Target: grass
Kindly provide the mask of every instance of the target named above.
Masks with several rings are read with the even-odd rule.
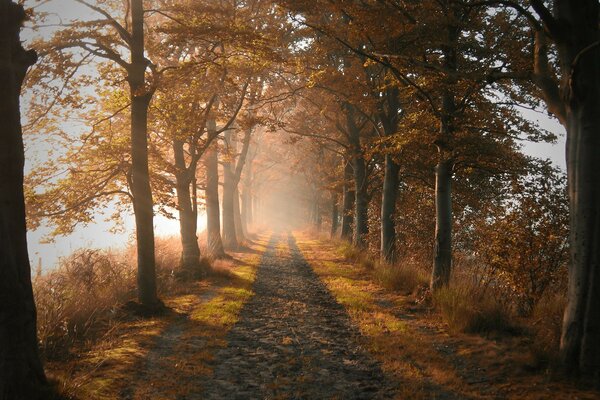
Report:
[[[597,393],[579,387],[575,383],[547,371],[549,352],[555,352],[559,337],[564,298],[548,294],[539,302],[532,315],[526,318],[518,317],[510,307],[497,300],[492,290],[483,291],[466,277],[456,276],[448,289],[443,289],[432,296],[428,291],[428,276],[420,269],[409,263],[398,266],[386,266],[376,262],[374,269],[366,269],[360,261],[365,255],[354,251],[345,245],[327,240],[316,241],[305,234],[296,233],[298,246],[306,259],[340,304],[342,304],[363,336],[364,346],[381,362],[382,368],[398,385],[396,398],[424,399],[454,397],[479,399],[490,398],[540,399],[544,398],[587,399],[598,398]]]
[[[167,307],[166,313],[150,318],[141,318],[122,309],[120,305],[134,297],[135,275],[131,267],[117,262],[119,254],[96,252],[94,256],[105,263],[92,263],[94,267],[85,268],[86,263],[75,262],[76,256],[68,260],[55,272],[39,278],[37,289],[47,290],[49,283],[62,282],[59,296],[38,297],[38,309],[42,311],[40,328],[55,334],[44,334],[42,346],[46,355],[63,352],[63,356],[47,357],[46,369],[53,380],[57,382],[59,390],[66,398],[110,400],[121,398],[124,388],[132,388],[138,399],[151,398],[148,382],[183,393],[187,390],[177,377],[186,375],[193,376],[210,373],[207,363],[216,349],[226,344],[224,338],[227,331],[236,321],[240,310],[252,293],[251,287],[266,241],[262,238],[252,247],[256,252],[233,254],[234,258],[213,261],[204,280],[176,280],[177,268],[170,263],[178,263],[179,253],[171,250],[176,241],[166,241],[160,251],[166,250],[166,254],[158,254],[161,296]],[[148,360],[158,340],[177,333],[176,347],[169,356],[161,357],[157,363],[164,363],[164,368],[156,368],[152,376],[141,376],[136,372]],[[85,291],[90,274],[84,271],[95,270],[92,281],[100,289],[100,281],[107,283],[104,269],[99,269],[98,265],[110,266],[121,274],[127,273],[129,280],[115,281],[102,290]],[[64,310],[61,314],[48,314],[55,308]],[[62,325],[79,327],[61,331]]]
[[[452,286],[436,290],[432,295],[433,306],[437,309],[452,332],[479,333],[504,332],[508,333],[515,332],[517,328],[512,321],[512,314],[510,309],[479,290],[479,288],[463,283],[459,283],[455,282]]]

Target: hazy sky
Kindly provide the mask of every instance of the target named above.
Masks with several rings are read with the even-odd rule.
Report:
[[[78,228],[74,234],[67,237],[58,237],[54,243],[48,244],[41,244],[40,239],[50,231],[43,228],[28,234],[29,241],[30,255],[33,265],[37,265],[38,259],[41,258],[45,269],[51,268],[57,262],[59,257],[67,256],[75,250],[84,247],[104,248],[109,247],[122,247],[133,238],[133,229],[134,225],[132,216],[124,217],[126,233],[120,234],[114,234],[108,232],[112,225],[106,222],[99,216],[98,223],[85,227]],[[543,114],[527,112],[528,118],[539,121],[542,127],[556,134],[560,138],[556,144],[523,143],[523,149],[525,153],[538,157],[551,159],[558,166],[565,169],[564,145],[565,141],[564,130],[556,121]],[[40,11],[52,12],[53,23],[66,22],[74,18],[87,19],[96,17],[92,11],[72,0],[52,0],[41,5],[38,0],[25,0],[25,6],[35,8]],[[164,236],[177,235],[179,231],[178,221],[157,217],[155,221],[156,236]],[[27,154],[28,159],[44,159],[46,151],[42,144],[28,145]],[[26,27],[23,32],[22,37],[26,43],[41,33],[34,33],[31,29]],[[64,125],[69,129],[75,131],[86,128],[67,121]],[[41,31],[44,36],[51,34],[52,27]],[[201,218],[199,230],[204,229],[203,218]]]

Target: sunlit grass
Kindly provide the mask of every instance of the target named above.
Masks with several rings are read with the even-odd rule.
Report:
[[[162,391],[170,394],[164,399],[171,399],[199,389],[188,383],[184,384],[178,380],[178,376],[195,376],[211,374],[208,364],[217,348],[226,346],[225,336],[230,328],[237,322],[239,313],[246,301],[253,295],[252,286],[262,254],[267,245],[266,237],[261,237],[253,247],[256,253],[234,253],[232,260],[218,260],[213,263],[207,279],[197,282],[184,282],[163,295],[163,300],[170,311],[164,315],[149,319],[129,318],[117,323],[106,339],[93,346],[77,360],[55,364],[51,369],[62,372],[54,375],[62,386],[62,392],[83,399],[117,400],[121,398],[122,391],[128,388],[134,399],[163,398],[154,396],[153,387],[160,387]],[[174,345],[169,354],[152,355],[159,366],[146,372],[148,360],[159,340],[164,340],[166,334],[173,335],[170,343]],[[150,381],[151,386],[144,382],[137,379]],[[182,319],[181,315],[188,315],[187,319]],[[143,376],[137,371],[144,371]]]

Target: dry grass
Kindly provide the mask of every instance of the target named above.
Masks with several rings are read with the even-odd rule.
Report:
[[[440,313],[452,332],[479,333],[502,332],[515,332],[516,328],[512,322],[513,316],[510,309],[498,302],[486,292],[482,292],[479,288],[466,282],[454,282],[451,286],[436,290],[432,295],[433,305]]]
[[[136,279],[134,270],[123,255],[107,251],[91,250],[80,250],[62,261],[58,269],[47,274],[34,279],[33,285],[38,315],[38,334],[42,351],[45,356],[51,359],[68,355],[71,347],[79,340],[92,341],[97,339],[110,327],[119,306],[134,297]]]
[[[456,289],[443,291],[432,302],[422,301],[421,292],[405,295],[410,292],[390,283],[403,281],[395,276],[413,272],[380,271],[381,265],[373,271],[366,270],[357,262],[344,260],[338,243],[333,244],[329,241],[316,241],[303,234],[297,234],[297,243],[307,260],[337,300],[348,312],[353,323],[360,329],[365,341],[365,346],[381,363],[383,370],[398,383],[397,399],[465,398],[478,399],[500,398],[525,400],[558,398],[563,399],[600,399],[596,392],[577,387],[575,383],[550,373],[532,347],[532,343],[547,343],[539,349],[545,357],[547,348],[554,348],[560,331],[559,322],[564,300],[550,296],[540,302],[533,316],[524,321],[518,318],[494,298],[494,293],[472,291],[476,284],[460,277],[451,283]],[[533,327],[531,336],[525,331],[515,332],[513,322],[526,323]],[[437,311],[433,305],[434,301],[442,311]],[[480,333],[468,335],[465,331]]]
[[[413,293],[427,286],[429,282],[429,278],[424,271],[411,264],[400,264],[394,265],[380,264],[374,271],[375,280],[382,286],[389,290],[397,291],[408,294]]]
[[[162,388],[173,395],[167,398],[175,398],[191,389],[183,381],[191,384],[198,375],[211,373],[208,364],[215,350],[227,344],[224,339],[228,330],[237,320],[239,312],[246,301],[252,294],[251,288],[262,253],[266,246],[266,240],[261,237],[253,247],[256,251],[252,253],[233,253],[231,259],[214,261],[202,281],[179,281],[173,278],[177,271],[167,267],[180,258],[176,251],[167,252],[177,245],[177,241],[163,241],[158,251],[166,250],[167,254],[156,254],[162,266],[158,268],[161,279],[171,280],[172,285],[162,285],[162,298],[169,311],[151,318],[141,318],[121,311],[111,325],[110,329],[104,330],[100,340],[91,340],[83,348],[73,348],[78,357],[47,362],[47,371],[58,383],[58,389],[66,398],[109,400],[121,399],[124,391],[130,392],[133,399],[157,398],[152,394],[155,388]],[[148,371],[148,360],[157,343],[173,325],[183,323],[171,353],[160,358]]]
[[[566,296],[563,294],[556,294],[547,292],[538,302],[534,308],[532,314],[527,321],[527,325],[533,336],[533,352],[540,362],[553,365],[557,362],[562,326],[563,315],[566,304]]]
[[[82,249],[61,260],[58,268],[33,279],[33,286],[38,315],[38,335],[42,352],[47,359],[68,358],[74,346],[88,346],[101,339],[106,341],[106,335],[114,330],[121,314],[120,309],[122,305],[136,298],[136,248],[130,246],[122,250],[106,250]],[[178,273],[181,254],[181,243],[178,237],[156,237],[156,266],[159,295],[173,293],[181,284],[176,278]],[[204,266],[210,270],[210,260],[203,259]]]

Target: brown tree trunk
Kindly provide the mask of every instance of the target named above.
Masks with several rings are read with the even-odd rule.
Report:
[[[381,232],[380,257],[385,261],[392,264],[396,258],[396,225],[395,227],[396,204],[399,186],[399,166],[396,162],[391,154],[385,154],[384,181],[382,191],[381,218],[380,224]],[[385,136],[389,137],[396,134],[398,126],[400,109],[399,96],[399,91],[397,87],[392,87],[385,90],[384,95],[380,101],[380,108],[379,117],[384,129]]]
[[[555,17],[562,29],[554,33],[563,77],[561,88],[564,105],[567,136],[567,165],[570,206],[570,223],[571,265],[569,271],[568,303],[565,311],[560,349],[561,358],[566,368],[598,379],[600,374],[600,167],[598,163],[600,151],[600,72],[599,17],[600,7],[597,0],[568,1],[554,0]]]
[[[246,238],[246,232],[242,220],[240,205],[240,196],[239,191],[237,186],[234,191],[234,218],[236,233],[237,238],[239,243],[245,242]]]
[[[452,258],[452,193],[451,189],[452,179],[452,163],[449,161],[441,161],[436,167],[436,184],[435,191],[436,219],[434,257],[431,285],[432,289],[436,289],[448,285],[450,279]]]
[[[333,238],[335,237],[338,229],[339,216],[338,199],[338,195],[337,193],[332,191],[331,194],[331,207],[332,205],[331,212],[332,210],[331,219],[331,228],[330,237]]]
[[[0,203],[0,399],[7,400],[36,399],[41,398],[41,391],[46,385],[46,379],[39,356],[36,326],[36,310],[32,291],[30,265],[27,247],[25,210],[23,184],[24,152],[20,120],[19,96],[22,82],[28,67],[36,61],[35,51],[26,52],[21,46],[19,38],[20,27],[25,18],[25,14],[21,6],[7,0],[0,0],[0,114],[2,121],[0,129]]]
[[[341,238],[348,241],[352,241],[353,231],[352,227],[353,223],[353,218],[354,200],[355,196],[353,188],[353,177],[352,164],[347,161],[345,162],[344,175],[343,200],[342,215]]]
[[[353,245],[359,248],[367,248],[368,222],[368,189],[366,165],[360,139],[360,129],[357,125],[355,118],[356,113],[352,105],[348,104],[345,106],[346,112],[346,119],[352,158],[352,169],[354,181],[354,192],[355,196],[354,207],[354,220],[355,224],[354,228]]]
[[[381,219],[381,245],[380,254],[382,259],[389,263],[394,263],[396,255],[396,240],[395,217],[396,203],[398,191],[399,179],[399,166],[388,153],[385,158],[384,182],[382,192]]]
[[[200,273],[200,250],[198,245],[196,228],[197,224],[196,220],[197,216],[192,202],[190,186],[193,180],[190,176],[185,163],[183,142],[179,140],[174,140],[173,145],[175,164],[177,169],[176,178],[176,190],[178,205],[180,228],[180,237],[182,245],[181,265],[184,270]]]
[[[223,166],[223,191],[222,208],[223,226],[222,237],[223,245],[229,249],[237,249],[239,245],[235,225],[235,216],[234,209],[235,205],[234,198],[235,194],[234,173],[232,165],[231,155],[227,155],[222,164]],[[232,146],[231,135],[231,131],[225,131],[225,142],[227,147]],[[230,153],[235,152],[230,149]]]
[[[219,258],[225,256],[221,235],[220,211],[219,198],[219,188],[218,157],[216,143],[206,151],[208,152],[205,156],[206,182],[205,196],[206,200],[207,228],[207,242],[208,250],[213,257]],[[214,120],[209,122],[209,128],[215,125]]]
[[[147,125],[148,109],[153,93],[146,88],[145,73],[147,66],[147,61],[144,56],[144,13],[142,0],[132,0],[131,5],[132,27],[131,54],[131,64],[129,68],[128,81],[130,86],[131,108],[131,153],[132,157],[131,186],[136,229],[137,255],[138,271],[137,275],[138,289],[138,298],[141,304],[152,307],[159,303],[156,289],[155,248],[153,224],[153,200],[150,184],[148,162],[148,146]]]
[[[243,230],[248,233],[248,226],[252,226],[253,222],[252,197],[253,197],[252,190],[253,171],[252,160],[248,160],[244,175],[244,182],[241,201],[242,205],[242,218]]]
[[[442,47],[444,69],[448,72],[442,96],[442,103],[439,136],[435,144],[438,148],[438,163],[435,170],[436,180],[435,196],[436,210],[436,221],[433,265],[430,286],[432,290],[448,285],[450,280],[452,260],[452,176],[454,164],[452,160],[452,143],[454,131],[454,115],[456,107],[452,86],[456,84],[455,72],[457,71],[457,51],[459,32],[460,27],[456,26],[458,15],[452,3],[448,0],[449,15],[446,15],[447,42]]]

